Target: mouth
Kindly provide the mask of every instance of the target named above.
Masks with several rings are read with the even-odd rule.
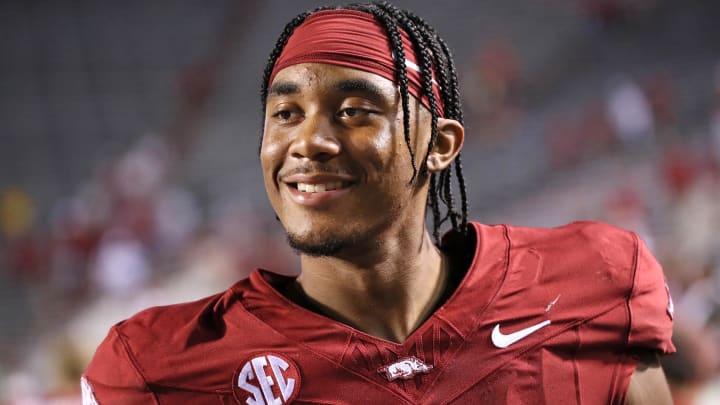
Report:
[[[317,193],[330,191],[344,189],[349,187],[351,183],[347,181],[333,181],[335,182],[313,183],[298,182],[292,183],[286,183],[291,187],[303,193]]]
[[[324,175],[310,176],[300,175],[302,176],[291,176],[282,180],[290,197],[297,204],[310,208],[327,208],[331,206],[350,191],[356,183],[353,179],[345,178],[340,178],[337,176]]]

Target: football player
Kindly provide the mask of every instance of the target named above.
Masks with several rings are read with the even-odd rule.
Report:
[[[194,302],[149,309],[112,327],[82,379],[85,404],[374,404],[665,404],[672,400],[657,356],[675,351],[671,342],[672,308],[661,268],[636,234],[600,223],[580,222],[552,229],[537,229],[469,222],[460,153],[465,135],[457,77],[449,47],[422,18],[384,2],[322,9],[297,15],[284,29],[272,51],[262,81],[262,104],[265,113],[260,156],[267,194],[292,247],[300,254],[302,274],[288,278],[259,268],[223,293]],[[451,228],[441,237],[442,224]]]

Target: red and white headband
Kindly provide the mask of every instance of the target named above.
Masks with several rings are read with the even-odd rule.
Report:
[[[376,74],[395,82],[395,65],[388,36],[381,24],[370,14],[358,10],[339,9],[319,11],[308,16],[302,24],[295,29],[277,60],[269,79],[269,85],[279,71],[290,66],[303,63],[324,63],[353,68]],[[405,64],[407,68],[408,91],[430,109],[428,97],[422,97],[422,84],[417,56],[407,33],[399,27],[405,54]],[[433,88],[439,115],[444,117],[444,107],[437,82],[433,78]]]

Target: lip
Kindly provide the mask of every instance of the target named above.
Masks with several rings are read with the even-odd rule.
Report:
[[[302,174],[288,176],[282,179],[280,183],[284,189],[286,189],[292,201],[299,205],[307,207],[318,208],[330,204],[349,192],[356,184],[356,180],[345,176],[325,174],[312,175]],[[292,186],[291,183],[321,184],[326,183],[332,183],[335,182],[341,182],[349,184],[340,189],[318,192],[303,192]]]

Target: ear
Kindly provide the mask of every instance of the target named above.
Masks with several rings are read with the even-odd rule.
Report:
[[[437,129],[437,137],[433,147],[428,156],[427,165],[428,170],[432,173],[441,171],[448,167],[459,153],[462,147],[464,140],[464,128],[457,120],[442,118],[438,118]]]

